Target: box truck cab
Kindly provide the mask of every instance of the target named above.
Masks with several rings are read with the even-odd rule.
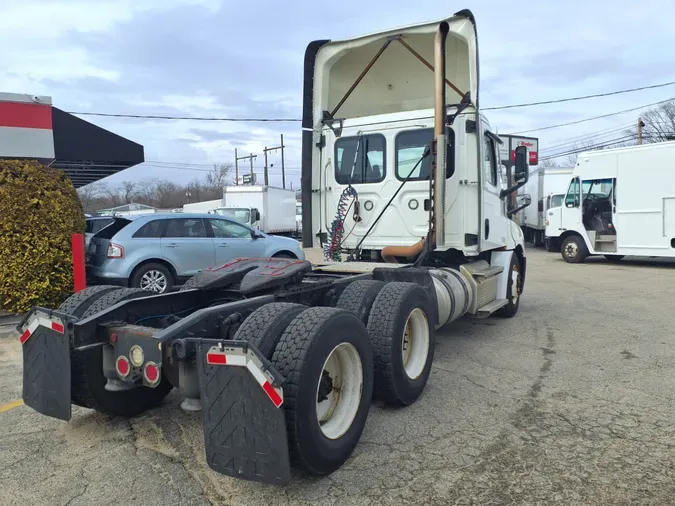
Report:
[[[675,257],[675,180],[672,176],[672,166],[675,161],[675,142],[659,143],[588,152],[580,154],[562,206],[548,210],[547,216],[547,236],[560,238],[562,259],[571,263],[583,262],[588,255],[604,255],[607,259],[616,261],[627,255],[646,257]]]

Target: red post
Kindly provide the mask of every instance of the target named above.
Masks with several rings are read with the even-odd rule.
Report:
[[[74,281],[74,292],[78,292],[86,288],[85,252],[84,250],[85,242],[83,234],[72,234],[72,257]]]

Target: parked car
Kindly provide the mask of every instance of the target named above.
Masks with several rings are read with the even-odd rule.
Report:
[[[87,276],[89,284],[113,284],[140,288],[161,293],[168,291],[204,269],[226,263],[238,257],[280,257],[306,259],[301,245],[296,239],[266,234],[226,217],[210,214],[180,214],[168,213],[120,217],[114,217],[113,222],[96,234],[91,240],[87,257]]]
[[[90,241],[93,236],[105,227],[113,222],[115,218],[108,216],[97,216],[85,215],[86,219],[85,238],[85,247],[88,247]]]

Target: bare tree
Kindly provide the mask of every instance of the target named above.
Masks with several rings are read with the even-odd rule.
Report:
[[[641,119],[644,125],[642,131],[642,143],[652,143],[670,141],[675,140],[675,101],[670,101],[648,110],[641,115]],[[635,144],[638,138],[637,127],[637,121],[635,126],[625,132],[626,136],[631,136],[634,141],[630,144]]]
[[[98,181],[79,188],[77,192],[82,205],[85,212],[90,212],[94,211],[95,204],[103,193],[104,194],[107,190],[106,184]]]
[[[214,165],[212,170],[206,174],[203,184],[204,190],[210,194],[210,198],[222,198],[223,189],[228,183],[227,179],[232,168],[232,164],[222,164],[218,165]]]
[[[123,201],[124,204],[132,203],[136,193],[138,183],[133,181],[123,181],[119,186],[117,191]]]
[[[550,168],[559,167],[558,161],[557,163],[555,159],[543,159],[538,165],[538,167],[543,168]]]

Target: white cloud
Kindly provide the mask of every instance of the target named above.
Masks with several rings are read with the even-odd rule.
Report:
[[[325,38],[348,38],[377,30],[444,17],[453,12],[446,0],[388,1],[345,0],[310,8],[307,2],[191,0],[7,0],[3,1],[0,42],[0,91],[52,95],[55,105],[67,110],[212,116],[300,117],[303,54],[308,41]],[[621,8],[604,3],[573,0],[565,2],[483,1],[472,7],[477,19],[481,64],[481,105],[485,107],[600,92],[675,80],[671,62],[671,22],[675,9],[671,1],[642,0],[638,8]],[[234,149],[258,152],[257,166],[262,166],[262,147],[278,144],[279,133],[285,133],[288,167],[300,166],[300,132],[298,123],[257,124],[128,120],[88,117],[90,121],[145,145],[146,159],[208,165],[234,159]],[[501,111],[487,111],[492,124],[504,133],[540,127],[624,109],[675,96],[675,87],[586,101]],[[630,124],[638,115],[633,113],[539,133],[541,148],[573,136]],[[189,180],[198,172],[138,167],[114,178],[140,178],[149,175]]]

